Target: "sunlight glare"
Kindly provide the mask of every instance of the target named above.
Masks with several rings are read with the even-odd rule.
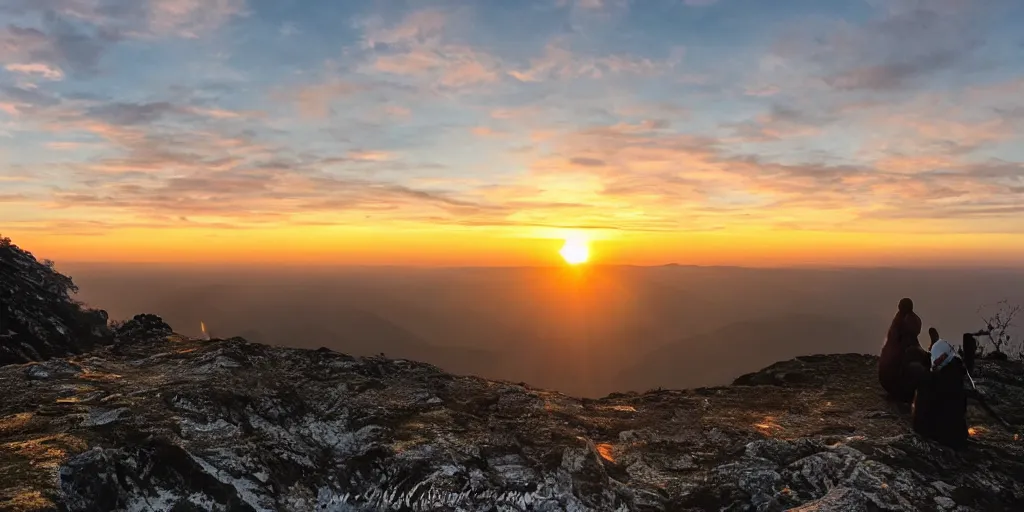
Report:
[[[585,240],[577,238],[571,238],[566,240],[564,245],[560,251],[561,255],[566,262],[571,265],[579,265],[587,262],[590,256],[588,244]]]

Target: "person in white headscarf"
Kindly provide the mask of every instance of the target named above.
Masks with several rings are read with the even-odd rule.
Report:
[[[955,358],[958,358],[959,356],[956,350],[949,342],[939,337],[938,331],[933,327],[929,329],[929,335],[931,339],[930,355],[932,372],[943,368]]]
[[[923,383],[918,389],[914,399],[913,426],[915,431],[928,438],[958,450],[967,446],[968,432],[966,421],[966,405],[967,395],[964,383],[966,373],[963,363],[956,350],[948,341],[942,339],[935,328],[930,328],[931,348],[930,352],[931,370]]]

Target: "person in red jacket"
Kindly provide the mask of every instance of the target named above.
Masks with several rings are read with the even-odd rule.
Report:
[[[891,323],[881,352],[879,364],[879,380],[881,385],[892,398],[904,403],[912,403],[917,386],[928,374],[930,366],[930,354],[921,347],[918,340],[922,327],[922,321],[914,311],[913,301],[907,297],[899,301],[898,310]]]

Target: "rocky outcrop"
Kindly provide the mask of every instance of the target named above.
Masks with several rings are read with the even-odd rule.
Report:
[[[267,347],[237,339],[207,342],[174,337],[104,348],[83,356],[0,368],[0,386],[8,398],[0,403],[0,510],[319,510],[350,511],[535,510],[539,511],[774,510],[1024,510],[1024,447],[1018,437],[972,406],[973,437],[968,450],[957,453],[919,438],[910,431],[907,411],[885,401],[876,384],[875,357],[856,355],[811,356],[777,364],[726,387],[614,395],[598,400],[582,400],[526,386],[447,374],[428,364],[378,358],[355,358],[325,350],[311,351]],[[983,361],[974,376],[997,410],[1010,421],[1024,419],[1024,368],[1015,363]]]
[[[157,341],[162,340],[173,334],[173,330],[161,317],[151,314],[140,314],[135,316],[131,319],[122,323],[115,323],[113,330],[114,339],[121,343],[132,343],[142,341]]]
[[[0,365],[46,359],[52,357],[80,353],[109,338],[106,311],[86,309],[70,297],[78,290],[71,279],[55,270],[52,262],[40,262],[30,253],[13,244],[10,239],[0,237]]]

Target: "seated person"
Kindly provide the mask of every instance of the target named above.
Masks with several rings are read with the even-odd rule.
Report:
[[[964,385],[965,368],[954,347],[945,340],[940,338],[936,329],[932,328],[928,330],[932,341],[930,358],[931,362],[931,369],[919,387],[914,399],[913,422],[914,430],[925,437],[955,449],[961,449],[966,447],[968,436],[968,430],[966,422],[966,405],[967,395]]]
[[[929,366],[929,354],[921,347],[918,340],[922,325],[921,319],[913,310],[913,300],[904,297],[898,304],[898,310],[887,333],[886,340],[881,352],[879,363],[879,382],[889,395],[900,402],[909,403],[913,401],[914,393],[921,380],[927,375]]]
[[[964,333],[962,339],[962,349],[961,356],[965,366],[969,372],[974,370],[974,363],[977,357],[979,345],[976,337],[981,336],[990,335],[991,331],[990,329],[988,330],[982,330],[972,333]]]

